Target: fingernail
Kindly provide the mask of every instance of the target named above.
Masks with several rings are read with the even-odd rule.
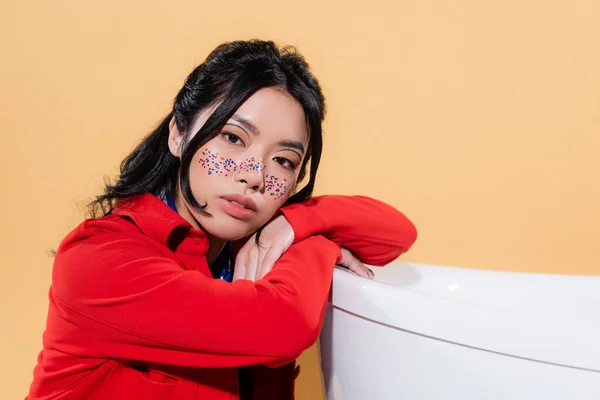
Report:
[[[371,279],[375,278],[374,277],[374,273],[372,269],[371,271],[371,269],[367,267],[367,269],[370,273]]]

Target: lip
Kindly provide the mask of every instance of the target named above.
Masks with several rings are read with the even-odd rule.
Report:
[[[241,195],[225,195],[220,198],[223,209],[226,213],[235,218],[247,218],[253,215],[257,212],[257,206],[255,202],[248,197]]]

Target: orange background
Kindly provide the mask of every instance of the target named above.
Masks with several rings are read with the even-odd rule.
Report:
[[[420,239],[406,260],[492,269],[575,274],[600,274],[600,265],[596,262],[600,196],[598,180],[600,140],[600,2],[590,1],[551,2],[534,0],[492,2],[427,0],[354,2],[307,0],[287,3],[279,1],[218,2],[143,0],[89,2],[83,1],[1,0],[0,41],[3,54],[0,70],[1,132],[0,152],[1,214],[0,291],[2,399],[19,399],[26,393],[43,332],[51,267],[49,252],[81,217],[79,206],[100,190],[103,176],[116,174],[118,163],[167,111],[184,78],[220,41],[258,37],[299,46],[327,91],[329,109],[325,154],[318,185],[318,193],[359,193],[381,198],[409,214],[420,230]],[[316,352],[313,348],[303,358],[297,398],[301,400],[318,399],[321,391]]]

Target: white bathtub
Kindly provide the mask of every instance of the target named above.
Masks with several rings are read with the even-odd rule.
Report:
[[[469,400],[579,400],[600,400],[600,277],[586,277],[499,272],[404,263],[394,263],[382,269],[375,269],[376,281],[369,281],[343,270],[335,270],[332,296],[320,342],[322,364],[328,400],[431,400],[446,399]]]

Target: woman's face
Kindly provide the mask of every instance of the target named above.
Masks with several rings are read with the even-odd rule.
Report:
[[[208,234],[223,240],[236,240],[252,234],[268,221],[285,202],[294,191],[309,142],[304,112],[299,103],[285,91],[273,88],[266,88],[258,91],[242,104],[218,135],[199,149],[194,156],[190,168],[190,185],[195,198],[201,205],[207,204],[205,211],[198,211],[185,201],[180,192],[177,201],[178,212],[195,227],[204,229]],[[183,136],[172,120],[169,144],[172,153],[179,158]],[[217,106],[202,112],[191,130],[196,134]]]

